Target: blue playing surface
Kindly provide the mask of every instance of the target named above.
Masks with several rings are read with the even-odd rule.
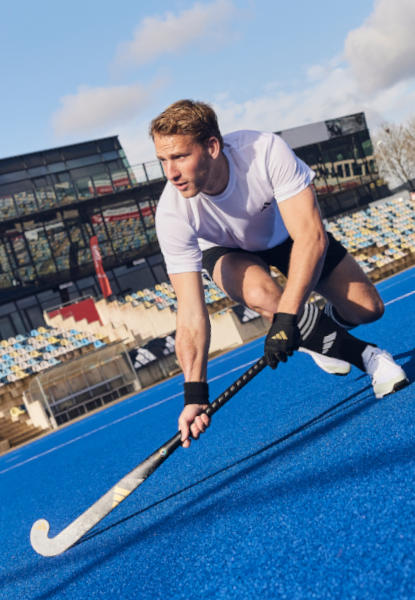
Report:
[[[57,534],[127,473],[175,433],[182,402],[181,375],[0,457],[1,506],[0,597],[8,600],[85,599],[137,600],[202,599],[408,599],[415,599],[415,397],[413,385],[381,400],[375,400],[368,377],[354,368],[346,378],[331,376],[319,370],[308,356],[298,353],[275,371],[266,368],[215,415],[207,433],[187,450],[180,448],[152,476],[105,519],[82,542],[56,558],[44,558],[33,552],[28,539],[32,523],[41,516],[51,522],[51,537]],[[354,334],[388,349],[405,369],[412,384],[415,378],[415,268],[378,285],[387,308],[381,321],[355,329]],[[259,339],[209,362],[210,397],[216,397],[262,354],[263,339]]]

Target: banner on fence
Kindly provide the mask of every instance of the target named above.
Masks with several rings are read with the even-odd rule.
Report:
[[[238,318],[241,323],[245,323],[256,319],[260,317],[260,316],[257,312],[242,305],[237,305],[232,307],[232,310]]]
[[[154,362],[171,355],[175,353],[175,333],[162,338],[156,338],[150,341],[142,347],[138,347],[130,351],[130,358],[135,369],[138,370],[153,363]]]

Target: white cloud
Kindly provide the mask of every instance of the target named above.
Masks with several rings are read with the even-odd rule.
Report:
[[[304,86],[301,91],[286,92],[267,90],[262,94],[243,102],[233,101],[231,93],[224,92],[217,95],[212,104],[218,115],[221,132],[226,133],[239,129],[254,129],[274,131],[363,110],[370,107],[360,102],[356,83],[347,68],[334,67],[334,68],[325,67],[325,77],[319,81]],[[120,140],[132,165],[155,159],[153,144],[148,135],[148,124],[137,123],[119,130]]]
[[[414,33],[415,15],[415,0],[377,0],[373,13],[369,17],[362,26],[350,32],[345,40],[345,55],[357,80],[364,91],[371,92],[379,91],[406,79],[415,77],[415,37]]]
[[[232,102],[230,94],[217,96],[215,106],[224,132],[242,128],[253,128],[274,131],[356,112],[365,111],[370,128],[374,129],[385,120],[402,122],[415,114],[415,36],[412,29],[415,18],[415,0],[377,0],[372,14],[362,26],[349,33],[345,41],[345,49],[342,56],[334,56],[323,63],[309,66],[304,81],[295,91],[282,91],[269,85],[264,87],[265,93],[241,103]]]
[[[372,131],[384,121],[404,120],[415,114],[415,84],[401,82],[375,94],[362,94],[356,81],[347,65],[338,66],[337,60],[332,68],[322,65],[324,78],[304,84],[301,91],[283,92],[265,87],[265,92],[244,102],[237,102],[232,99],[232,93],[224,92],[217,95],[212,104],[218,115],[221,132],[226,133],[240,129],[256,129],[268,131],[276,131],[357,112],[364,111]],[[122,127],[120,131],[120,140],[132,164],[154,160],[155,156],[153,145],[148,135],[148,123],[137,123]]]
[[[346,36],[344,55],[331,57],[324,63],[309,66],[296,89],[284,88],[282,82],[264,82],[262,93],[242,102],[236,102],[234,92],[218,91],[212,103],[218,114],[222,132],[247,128],[274,131],[364,110],[372,128],[387,120],[404,120],[415,113],[415,79],[410,79],[415,73],[415,38],[409,35],[410,25],[415,19],[415,0],[377,0],[372,14],[363,25]],[[145,107],[154,96],[154,89],[165,81],[145,87],[137,85],[93,88],[83,86],[74,94],[61,98],[61,108],[55,113],[53,121],[57,134],[88,133],[92,130],[100,129],[99,133],[113,133],[114,124],[131,162],[135,164],[154,159],[154,149],[148,134],[148,123],[143,122]],[[231,0],[216,0],[209,4],[196,4],[176,16],[170,13],[162,17],[153,17],[143,20],[135,33],[134,40],[122,46],[123,60],[138,64],[157,58],[163,53],[180,50],[201,40],[211,42],[213,36],[224,32],[226,23],[234,8]]]
[[[400,82],[375,94],[364,94],[346,64],[331,69],[324,67],[325,76],[317,81],[304,85],[301,91],[267,93],[240,103],[232,101],[230,95],[217,97],[213,107],[217,111],[221,128],[224,133],[243,128],[262,129],[269,131],[276,131],[309,123],[361,111],[365,112],[370,126],[374,128],[383,121],[408,118],[415,113],[415,85],[407,82]],[[313,73],[319,73],[318,68]]]
[[[141,65],[153,60],[162,55],[175,53],[192,44],[197,45],[203,42],[204,46],[213,49],[218,41],[225,40],[225,25],[235,11],[231,0],[216,0],[210,4],[195,3],[193,7],[183,11],[178,16],[170,12],[163,16],[144,18],[136,29],[132,41],[123,43],[119,46],[115,62],[116,66]]]
[[[341,68],[344,64],[344,60],[342,56],[336,55],[331,59],[322,64],[314,64],[308,67],[306,74],[307,74],[307,80],[311,83],[317,82],[322,80],[329,75],[333,71],[337,68]]]
[[[53,114],[52,123],[56,134],[61,135],[76,133],[86,133],[101,129],[127,121],[137,115],[149,101],[151,90],[138,85],[122,85],[109,87],[98,87],[80,86],[76,94],[67,95],[61,98],[61,107]]]
[[[335,67],[330,71],[324,69],[325,77],[316,82],[304,85],[300,91],[267,93],[242,103],[236,103],[229,100],[218,99],[214,104],[219,116],[223,132],[241,128],[264,129],[270,131],[274,131],[336,116],[362,109],[357,99],[356,87],[346,68]]]
[[[140,163],[156,160],[156,156],[153,142],[148,132],[149,126],[148,122],[141,121],[137,121],[129,123],[118,129],[118,133],[121,144],[131,165],[136,165]]]

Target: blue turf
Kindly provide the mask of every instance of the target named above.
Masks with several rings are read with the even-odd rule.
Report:
[[[309,357],[298,353],[274,372],[267,368],[214,417],[210,430],[187,451],[181,449],[96,528],[91,537],[57,558],[43,558],[34,553],[29,544],[29,531],[34,520],[43,516],[51,522],[51,536],[60,531],[133,467],[174,434],[181,403],[181,375],[0,458],[1,503],[0,598],[15,600],[68,599],[263,599],[415,599],[415,460],[414,385],[376,402],[368,378],[355,369],[345,378],[332,377],[318,370]],[[406,370],[412,383],[415,378],[414,320],[415,298],[415,268],[378,285],[387,306],[385,316],[378,322],[355,330],[357,335],[387,347]],[[261,354],[263,340],[257,340],[210,362],[209,370],[212,398],[221,392]]]

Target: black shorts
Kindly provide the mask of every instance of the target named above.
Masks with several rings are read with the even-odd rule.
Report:
[[[276,267],[283,275],[287,276],[290,256],[293,240],[289,237],[285,242],[270,249],[254,252],[248,251],[238,248],[231,248],[220,246],[213,247],[204,251],[202,260],[203,268],[207,270],[212,278],[214,267],[218,259],[225,254],[237,252],[247,256],[260,257],[267,265]],[[347,251],[340,242],[336,240],[330,232],[327,232],[329,243],[320,279],[320,281],[327,277],[346,255]]]

